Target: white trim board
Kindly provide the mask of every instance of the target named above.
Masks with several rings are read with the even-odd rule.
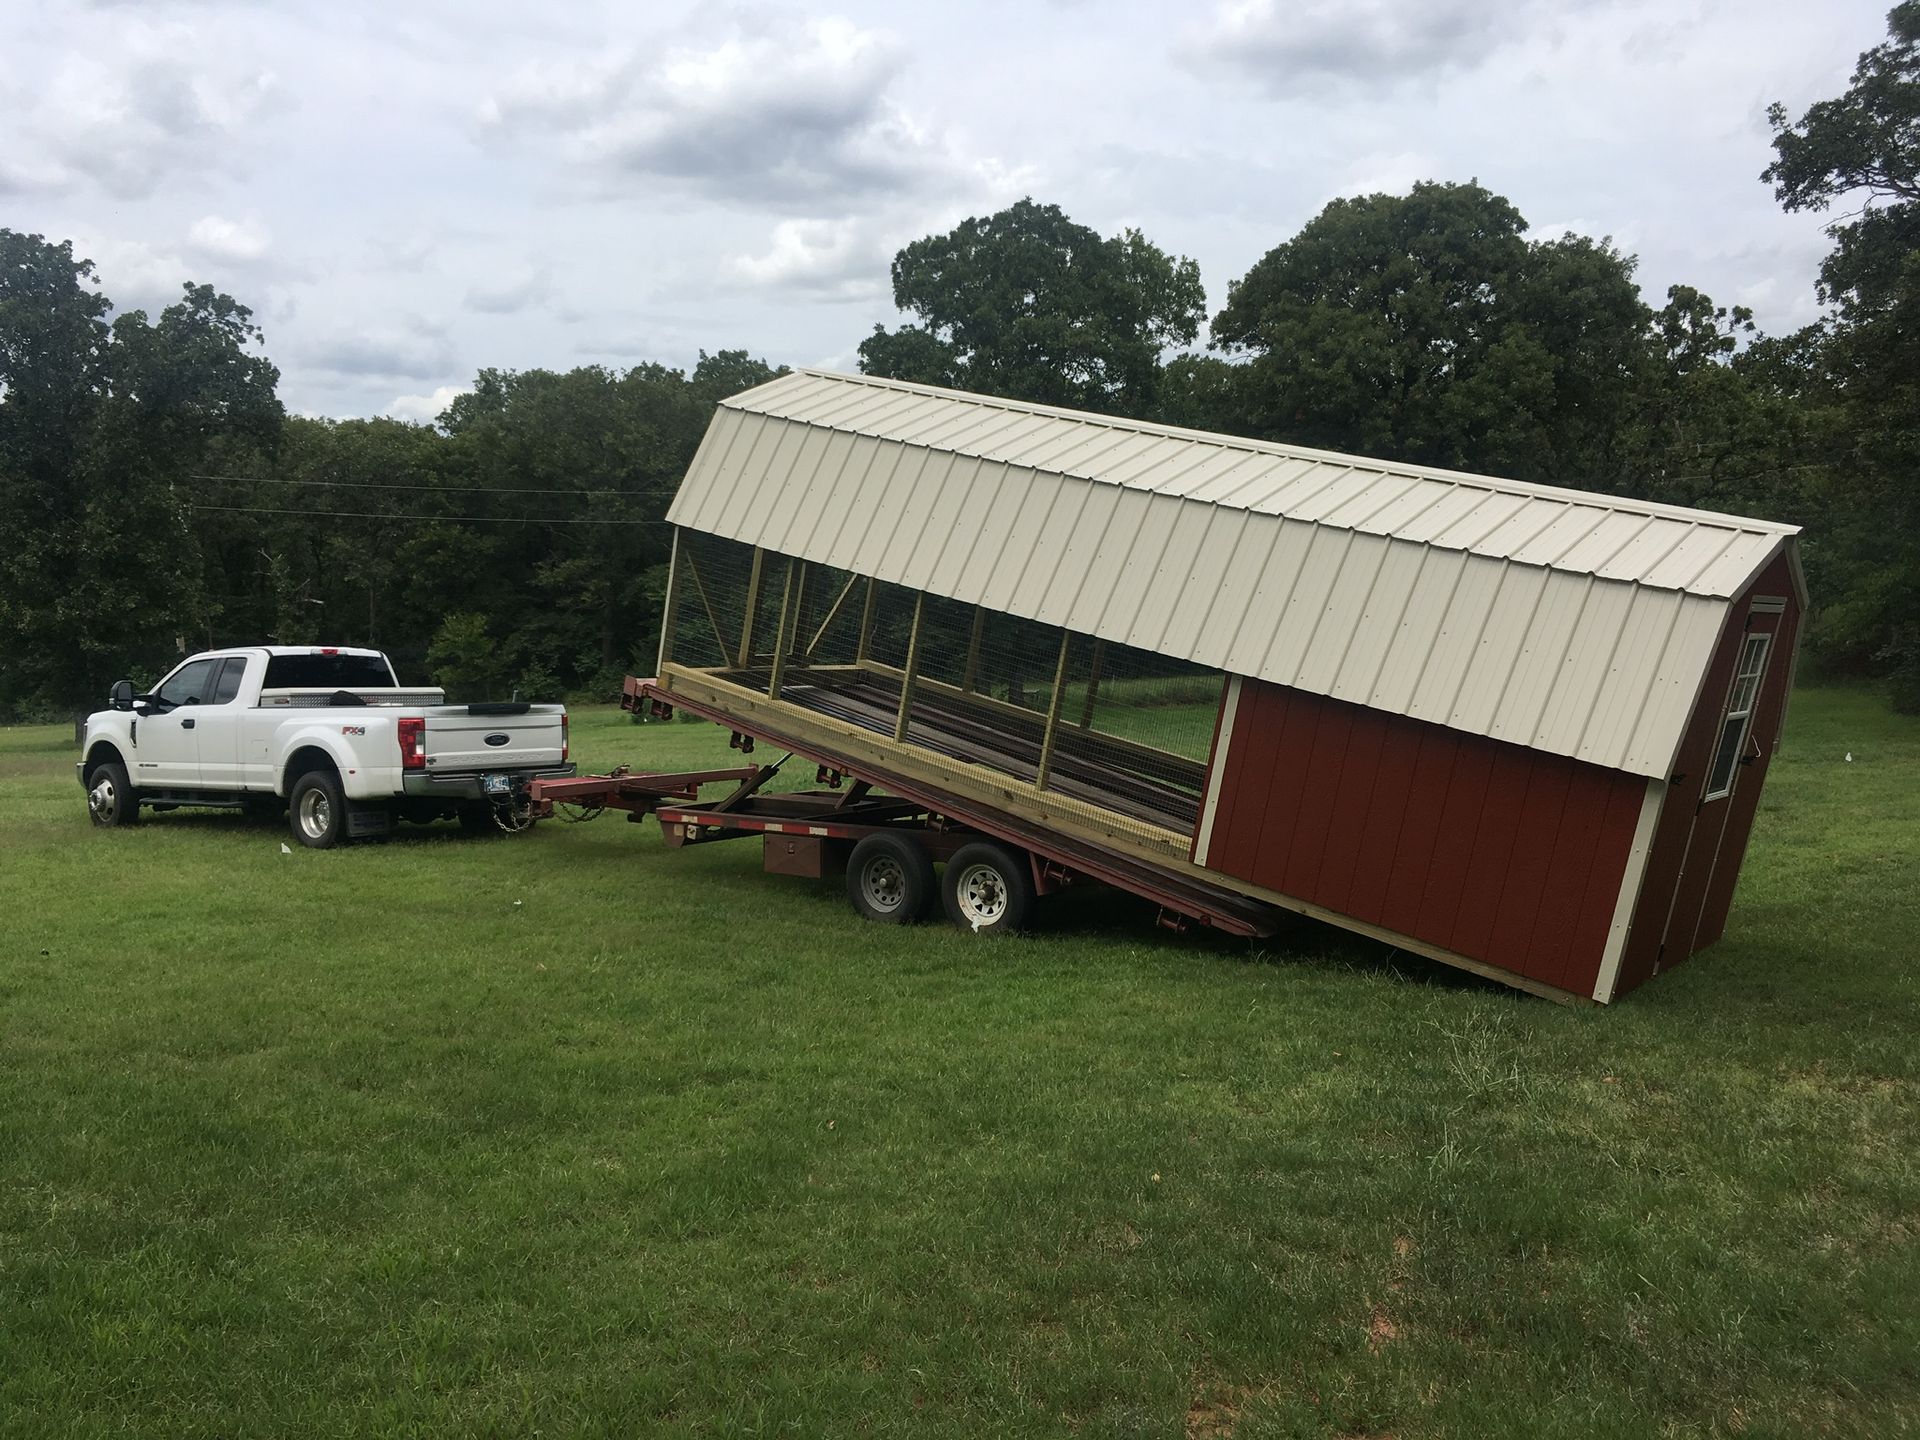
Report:
[[[1654,834],[1668,788],[1664,781],[1647,780],[1641,808],[1594,989],[1592,999],[1604,1004],[1610,1001],[1616,988],[1620,966],[1631,921],[1642,888]]]
[[[1229,680],[1212,767],[1208,779],[1197,845],[1192,862],[1203,867],[1207,864],[1220,794],[1229,756],[1242,683],[1241,676],[1232,676]]]

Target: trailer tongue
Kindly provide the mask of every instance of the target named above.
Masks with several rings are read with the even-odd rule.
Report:
[[[760,742],[787,752],[774,764],[675,773],[637,772],[624,767],[608,774],[535,781],[530,788],[535,815],[572,810],[576,819],[624,809],[633,822],[654,815],[669,846],[676,848],[761,835],[767,872],[820,878],[845,868],[850,901],[867,919],[902,924],[928,912],[938,884],[950,918],[969,929],[991,932],[1018,929],[1030,915],[1034,900],[1077,882],[1102,882],[1158,904],[1161,924],[1180,931],[1195,923],[1247,938],[1272,934],[1286,920],[1286,911],[1158,867],[1133,855],[1057,831],[782,731],[776,723],[720,710],[665,690],[653,680],[628,679],[622,708],[655,719],[669,719],[678,707],[731,730],[733,747],[751,755]],[[795,756],[815,765],[816,790],[768,793],[765,788]],[[702,788],[725,783],[731,787],[721,799],[701,800]],[[937,883],[933,863],[945,862],[945,874]]]

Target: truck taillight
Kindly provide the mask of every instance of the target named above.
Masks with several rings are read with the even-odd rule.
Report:
[[[397,732],[402,769],[424,769],[426,762],[425,731],[425,717],[400,717],[397,722]]]
[[[560,758],[562,763],[566,762],[569,757],[570,746],[569,731],[569,717],[563,713],[560,720],[562,740],[562,753]]]

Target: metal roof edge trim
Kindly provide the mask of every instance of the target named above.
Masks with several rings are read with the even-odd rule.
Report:
[[[1383,475],[1397,475],[1472,486],[1500,493],[1617,509],[1632,513],[1789,537],[1802,533],[1802,527],[1762,519],[1477,473],[1406,463],[1108,415],[881,377],[860,375],[812,367],[794,367],[787,374],[718,401],[721,407],[768,415],[795,423],[818,425],[744,403],[797,375],[1017,412],[1316,463],[1338,464]],[[1117,483],[1067,470],[1049,470],[1096,483]],[[818,428],[863,434],[828,422]],[[898,444],[921,444],[911,440],[893,440]]]
[[[1322,519],[1305,519],[1282,512],[1258,510],[1214,500],[1196,499],[1190,496],[1168,495],[1137,486],[1127,486],[1096,476],[974,455],[922,441],[870,434],[849,428],[781,415],[777,412],[733,405],[727,400],[720,404],[740,414],[834,434],[854,435],[877,444],[897,446],[903,449],[945,454],[967,454],[967,458],[983,463],[999,465],[1010,471],[1025,471],[1031,474],[1047,474],[1086,485],[1105,485],[1146,494],[1159,494],[1187,505],[1196,505],[1250,515],[1257,515],[1277,523],[1304,525],[1340,532],[1375,536],[1400,545],[1412,545],[1441,553],[1480,554],[1468,543],[1445,544],[1431,539],[1415,540],[1389,532],[1365,530],[1356,524],[1342,524]],[[1677,584],[1663,584],[1636,577],[1631,579],[1599,575],[1590,570],[1562,567],[1548,561],[1518,559],[1512,556],[1499,557],[1511,565],[1563,574],[1589,574],[1602,583],[1631,585],[1641,588],[1711,598],[1727,599],[1739,593],[1786,545],[1793,557],[1793,572],[1802,607],[1807,604],[1804,580],[1801,576],[1798,558],[1798,526],[1789,530],[1776,532],[1762,531],[1757,533],[1775,533],[1780,543],[1771,547],[1729,587],[1726,595],[1718,595]],[[1733,517],[1720,516],[1712,512],[1688,512],[1676,507],[1664,507],[1669,512],[1659,517],[1677,519],[1696,514],[1718,523],[1718,528],[1725,530],[1737,529],[1727,522]],[[1455,472],[1383,469],[1380,474],[1419,474],[1423,478],[1451,481]],[[844,378],[832,372],[797,370],[792,373]],[[671,515],[679,499],[678,489],[667,516],[669,523],[682,524]],[[1201,440],[1212,440],[1206,432],[1183,432]],[[1589,492],[1568,491],[1560,493],[1575,497],[1587,496]],[[697,467],[701,456],[697,453],[693,464],[689,466],[689,476]],[[1461,473],[1462,479],[1470,482],[1485,479]],[[964,392],[933,391],[934,393],[959,395]],[[1060,411],[1061,415],[1074,416],[1080,412]],[[1320,454],[1324,452],[1300,452],[1303,456]],[[1525,482],[1498,482],[1518,486]],[[1489,485],[1497,493],[1508,493]],[[917,387],[930,390],[934,387]]]

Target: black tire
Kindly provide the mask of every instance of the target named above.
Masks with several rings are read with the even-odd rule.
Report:
[[[942,898],[948,916],[955,925],[978,934],[1007,934],[1024,928],[1030,916],[1035,896],[1030,864],[1027,855],[995,842],[981,841],[962,846],[946,864],[942,882]]]
[[[855,845],[847,861],[846,884],[848,897],[855,910],[870,921],[886,924],[910,924],[922,918],[929,909],[936,888],[932,861],[916,841],[905,835],[881,833],[867,836]]]
[[[289,795],[289,825],[294,838],[305,847],[318,849],[334,848],[347,842],[349,829],[346,799],[337,775],[330,770],[313,770],[302,775],[295,783]]]
[[[87,793],[89,816],[92,825],[103,827],[122,827],[136,823],[139,818],[139,800],[123,765],[117,762],[103,762],[90,769],[87,778]]]

